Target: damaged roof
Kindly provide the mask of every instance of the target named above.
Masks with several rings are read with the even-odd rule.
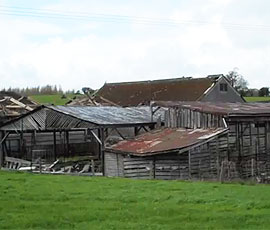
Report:
[[[109,106],[93,107],[95,106],[40,106],[40,107],[20,117],[1,125],[0,130],[37,130],[65,129],[88,128],[92,128],[100,126],[135,126],[139,125],[154,124],[160,116],[164,120],[160,114],[155,114],[153,121],[151,121],[151,115],[150,108],[145,106],[141,107],[125,108]]]
[[[235,103],[213,102],[185,102],[181,101],[177,102],[173,101],[154,101],[153,105],[165,107],[184,108],[192,110],[206,113],[217,114],[227,116],[270,116],[270,103]]]
[[[26,105],[37,105],[37,104],[26,97],[19,94],[15,92],[7,91],[0,91],[0,99],[1,101],[6,98],[13,98],[21,102]]]
[[[105,98],[118,105],[123,106],[149,105],[150,101],[156,100],[169,101],[196,101],[204,94],[206,90],[210,88],[217,79],[216,77],[202,78],[184,78],[167,79],[163,80],[141,81],[134,82],[112,83],[105,83],[103,87],[97,92],[97,101],[99,97]]]
[[[127,154],[141,156],[160,154],[175,150],[181,150],[193,147],[206,142],[219,135],[227,132],[227,129],[220,128],[214,129],[183,129],[185,128],[171,129],[167,128],[165,129],[152,131],[139,136],[132,140],[125,140],[118,143],[107,149],[109,151],[117,152]]]
[[[12,119],[13,118],[18,117],[23,114],[27,113],[27,112],[32,110],[38,106],[36,103],[30,100],[26,97],[22,96],[17,93],[8,91],[0,91],[0,124]]]

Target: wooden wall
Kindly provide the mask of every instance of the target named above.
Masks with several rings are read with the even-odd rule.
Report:
[[[248,178],[252,176],[252,170],[255,175],[259,177],[263,174],[266,174],[270,176],[270,147],[269,149],[270,137],[269,123],[267,120],[258,122],[254,121],[232,121],[228,122],[230,132],[229,133],[229,160],[235,162],[238,171],[243,178]]]
[[[204,113],[188,109],[178,108],[169,108],[165,115],[165,126],[175,128],[179,127],[184,128],[194,128],[192,129],[201,128],[225,127],[224,120],[229,129],[227,155],[227,165],[231,164],[239,177],[245,179],[254,176],[261,177],[262,175],[266,175],[270,177],[270,126],[269,117],[223,117],[221,115],[215,114]]]
[[[130,156],[124,153],[122,154],[109,151],[105,151],[105,176],[118,176],[130,178],[151,179],[165,179],[170,180],[179,179],[183,180],[188,179],[215,179],[219,178],[220,165],[223,160],[227,159],[227,145],[228,141],[226,134],[210,142],[190,150],[182,153],[176,152],[141,157],[137,156]]]
[[[166,127],[175,128],[179,127],[195,129],[198,128],[205,128],[220,127],[224,127],[223,117],[221,115],[217,115],[208,113],[203,113],[196,111],[188,109],[182,108],[169,108],[169,109],[165,111],[165,125]]]
[[[105,176],[119,176],[129,178],[150,179],[154,178],[159,179],[186,179],[188,176],[188,159],[186,153],[179,155],[173,153],[165,155],[160,155],[145,157],[129,157],[125,155],[109,152],[105,152]]]
[[[105,152],[105,175],[110,176],[121,176],[131,178],[154,179],[179,179],[218,180],[255,179],[258,181],[270,181],[270,153],[269,149],[270,141],[269,122],[233,121],[229,121],[228,125],[230,132],[198,147],[182,153],[174,152],[170,153],[144,157],[132,156],[125,154],[114,153],[110,151]]]

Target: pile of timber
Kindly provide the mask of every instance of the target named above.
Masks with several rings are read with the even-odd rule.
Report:
[[[30,100],[26,97],[16,94],[18,93],[11,92],[7,92],[1,91],[0,94],[0,124],[6,121],[19,116],[27,112],[31,111],[38,106],[38,104]]]
[[[46,165],[43,170],[43,171],[56,174],[66,174],[64,173],[73,174],[80,174],[95,175],[99,175],[101,171],[100,167],[101,163],[99,160],[93,158],[93,159],[85,160],[65,161],[65,162],[58,160],[54,162],[54,163],[50,165]]]
[[[28,171],[44,173],[59,174],[75,174],[96,175],[100,175],[101,169],[101,162],[98,160],[93,158],[93,159],[74,160],[66,161],[57,160],[51,164],[44,164],[41,159],[38,160],[34,162],[29,161],[17,158],[9,157],[5,157],[4,167],[2,168],[10,170],[27,171]]]

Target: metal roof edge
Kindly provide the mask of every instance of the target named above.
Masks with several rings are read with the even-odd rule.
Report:
[[[112,148],[104,148],[106,149],[104,150],[112,153],[116,153],[124,155],[128,155],[140,157],[144,157],[156,155],[165,154],[172,152],[178,152],[178,154],[182,154],[182,153],[206,143],[214,139],[218,136],[222,135],[229,132],[229,130],[228,128],[224,128],[224,129],[219,131],[219,132],[212,134],[211,137],[210,137],[206,139],[201,139],[201,140],[181,148],[171,149],[166,150],[162,151],[150,152],[143,153],[143,154],[125,151],[125,152],[121,150],[115,150]]]

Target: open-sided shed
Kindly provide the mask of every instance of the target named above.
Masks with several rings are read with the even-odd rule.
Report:
[[[60,156],[74,156],[80,150],[79,154],[90,155],[96,155],[103,163],[103,153],[105,145],[109,140],[112,135],[116,135],[124,140],[126,136],[134,136],[138,134],[143,130],[148,131],[154,127],[156,121],[151,121],[150,111],[149,107],[128,108],[112,107],[96,107],[76,106],[72,107],[60,106],[42,106],[18,118],[8,122],[0,127],[1,135],[1,166],[4,161],[4,156],[13,156],[25,159],[32,160],[34,155],[43,155],[40,157],[50,158],[53,160]]]

